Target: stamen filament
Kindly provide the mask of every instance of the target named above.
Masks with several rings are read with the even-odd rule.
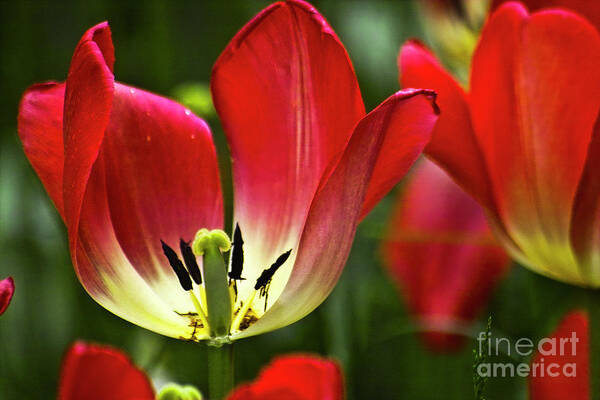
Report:
[[[243,321],[243,319],[247,313],[251,306],[254,300],[257,290],[253,289],[247,301],[237,314],[232,324],[232,331],[237,331]]]
[[[201,304],[194,293],[193,290],[188,291],[188,292],[196,310],[201,320],[204,327],[204,328],[208,328],[209,326],[207,317],[203,309]]]

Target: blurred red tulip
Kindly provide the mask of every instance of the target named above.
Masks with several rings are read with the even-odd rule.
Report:
[[[63,361],[60,377],[58,396],[58,400],[154,400],[155,394],[151,383],[144,373],[134,365],[125,354],[118,350],[110,347],[77,342],[68,351]]]
[[[341,370],[337,363],[331,360],[305,355],[297,355],[295,356],[284,356],[276,359],[262,371],[259,377],[253,382],[239,386],[228,398],[229,400],[344,400],[344,382]]]
[[[0,281],[0,316],[4,313],[8,307],[11,301],[14,294],[15,288],[14,282],[11,276]]]
[[[392,277],[397,283],[410,311],[418,321],[424,341],[430,349],[436,351],[457,350],[465,341],[465,331],[485,306],[492,291],[510,265],[508,257],[500,245],[496,243],[487,225],[483,211],[480,206],[448,177],[445,172],[430,161],[425,161],[417,167],[397,201],[384,246],[385,263]]]
[[[214,65],[211,86],[215,106],[224,126],[233,159],[234,213],[234,248],[229,278],[237,283],[233,303],[234,319],[222,337],[215,338],[203,315],[211,315],[204,300],[204,276],[188,243],[200,229],[223,228],[223,208],[217,161],[210,131],[205,122],[180,105],[162,97],[116,82],[113,72],[114,52],[108,23],[101,23],[86,32],[75,50],[66,83],[37,84],[27,90],[20,105],[19,132],[25,152],[67,225],[72,259],[80,281],[95,300],[115,314],[157,333],[188,340],[233,340],[283,327],[307,315],[327,297],[340,275],[348,255],[359,220],[390,190],[415,160],[428,142],[437,117],[433,92],[413,89],[397,92],[367,115],[348,53],[324,18],[309,4],[296,0],[272,4],[248,23],[233,39]],[[180,244],[180,255],[170,247]]]
[[[600,28],[600,1],[594,0],[520,0],[520,2],[527,6],[530,11],[537,11],[545,8],[558,7],[569,9],[578,13],[585,17],[597,27]],[[493,11],[504,3],[508,2],[510,0],[492,0],[491,10]]]
[[[600,103],[600,36],[594,26],[576,14],[561,9],[545,10],[530,15],[520,3],[506,3],[490,16],[484,28],[471,65],[470,94],[464,91],[421,44],[412,41],[403,46],[399,58],[402,85],[410,87],[427,87],[438,91],[442,113],[426,153],[443,168],[486,209],[493,231],[515,259],[535,271],[558,280],[582,286],[600,287],[600,135],[600,126],[597,122]]]
[[[530,400],[586,400],[590,399],[589,386],[589,351],[588,320],[587,313],[580,311],[575,311],[567,315],[552,334],[549,339],[556,339],[557,355],[545,355],[537,354],[532,360],[532,371],[535,364],[538,364],[538,371],[535,376],[530,374],[529,382]],[[541,367],[545,370],[543,376],[539,371]],[[578,341],[573,345],[573,334]],[[565,346],[560,345],[564,342]]]

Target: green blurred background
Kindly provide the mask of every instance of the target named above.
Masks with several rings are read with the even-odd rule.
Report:
[[[162,337],[117,318],[94,302],[79,284],[70,262],[64,226],[22,152],[15,127],[20,94],[33,82],[65,79],[73,49],[84,31],[101,20],[110,21],[116,52],[115,76],[120,81],[191,102],[213,129],[222,159],[227,153],[220,126],[201,89],[207,87],[213,62],[237,30],[266,5],[267,1],[107,1],[85,2],[71,0],[59,2],[0,2],[0,236],[0,279],[12,275],[18,285],[12,305],[0,319],[0,399],[54,399],[61,357],[68,345],[77,339],[106,343],[125,349],[152,376],[157,388],[169,380],[206,389],[206,361],[204,347]],[[474,342],[470,341],[461,353],[434,356],[421,346],[396,289],[381,266],[380,243],[394,198],[389,195],[359,227],[353,250],[341,280],[330,298],[308,317],[290,327],[236,343],[236,373],[238,381],[251,380],[274,355],[291,352],[313,352],[338,358],[345,370],[348,399],[473,399],[472,370]],[[397,90],[396,54],[402,42],[411,36],[423,37],[422,20],[413,1],[321,1],[313,1],[337,32],[353,60],[368,110]],[[538,337],[548,333],[565,310],[576,302],[581,293],[516,267],[500,287],[481,319],[493,315],[493,332],[511,337]],[[492,379],[488,391],[490,399],[526,399],[526,382],[518,378]],[[484,325],[480,322],[474,328],[474,333]]]

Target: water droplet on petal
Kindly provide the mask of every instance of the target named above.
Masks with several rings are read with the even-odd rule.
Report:
[[[189,116],[191,115],[191,111],[189,109],[185,109],[185,113],[188,117]]]
[[[135,93],[135,89],[131,88],[129,90],[131,94],[134,94]]]
[[[190,138],[192,139],[192,140],[196,138],[196,134],[191,134]]]

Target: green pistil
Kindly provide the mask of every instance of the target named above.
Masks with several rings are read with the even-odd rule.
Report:
[[[218,346],[229,341],[228,336],[230,332],[232,317],[232,305],[227,274],[227,269],[221,253],[223,251],[228,251],[231,247],[231,242],[226,233],[221,230],[213,230],[201,229],[196,235],[192,245],[193,250],[195,255],[203,257],[204,286],[206,293],[207,316],[212,344]]]

